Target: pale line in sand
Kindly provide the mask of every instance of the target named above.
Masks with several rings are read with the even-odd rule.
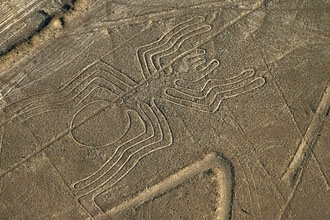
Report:
[[[328,85],[318,106],[315,114],[303,138],[300,143],[299,147],[298,147],[296,152],[285,173],[282,177],[282,180],[291,182],[297,173],[297,172],[305,163],[307,158],[309,157],[314,146],[319,133],[322,128],[326,117],[330,108],[330,80]]]
[[[217,201],[216,220],[226,220],[230,218],[231,214],[233,182],[233,177],[232,168],[229,162],[220,156],[214,153],[211,153],[205,157],[202,161],[197,162],[181,170],[167,178],[159,183],[144,191],[135,197],[105,212],[110,216],[124,211],[130,208],[135,208],[155,198],[160,196],[186,182],[193,177],[210,169],[212,169],[216,175],[216,179],[218,183],[218,190],[219,196]]]
[[[313,148],[316,142],[318,135],[322,128],[324,124],[325,119],[329,113],[330,107],[330,82],[329,80],[327,87],[319,104],[312,120],[308,127],[304,137],[303,137],[297,150],[285,173],[281,178],[284,181],[292,185],[295,180],[293,187],[290,193],[289,197],[285,206],[279,217],[279,220],[283,220],[293,198],[297,191],[297,189],[300,184],[303,175],[302,175],[307,165],[311,155],[315,157],[316,162],[318,165],[317,159],[313,152]]]

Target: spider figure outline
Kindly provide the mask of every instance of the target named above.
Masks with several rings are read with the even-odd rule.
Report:
[[[153,152],[164,149],[172,145],[173,139],[171,128],[166,118],[157,105],[158,101],[166,101],[178,105],[204,112],[213,113],[218,110],[223,100],[229,99],[256,89],[264,85],[265,81],[264,77],[257,77],[254,69],[247,69],[232,77],[222,80],[213,76],[218,70],[221,62],[217,59],[206,59],[206,50],[199,48],[180,53],[183,44],[195,37],[210,31],[212,27],[204,22],[205,17],[193,17],[182,22],[173,27],[157,41],[144,45],[136,50],[136,55],[144,81],[139,83],[107,63],[101,60],[87,67],[55,92],[37,94],[9,104],[2,111],[14,113],[13,120],[24,121],[50,111],[70,109],[78,109],[74,114],[70,123],[70,135],[81,147],[92,148],[110,147],[115,149],[113,155],[97,170],[92,174],[74,183],[72,188],[78,200],[93,218],[106,218],[106,215],[100,206],[96,203],[95,198],[108,191],[134,169],[139,161]],[[150,97],[149,102],[137,101],[128,107],[123,97],[131,91],[153,79],[165,77],[176,75],[176,77],[171,86],[166,88],[160,97]],[[92,141],[87,139],[81,125],[87,126],[101,115],[105,116],[108,120],[103,122],[107,124],[116,124],[116,133],[106,134],[112,130],[100,130],[103,126],[98,126],[98,129],[90,127],[90,129],[95,131],[95,137]],[[93,100],[93,94],[100,89],[110,95],[101,99]],[[105,110],[98,114],[88,115],[95,106]],[[132,134],[137,127],[141,128],[141,132]],[[163,65],[164,58],[171,58],[169,62]],[[95,140],[100,140],[96,145]]]

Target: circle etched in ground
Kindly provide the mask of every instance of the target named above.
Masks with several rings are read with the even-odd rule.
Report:
[[[124,136],[128,129],[129,129],[130,121],[128,114],[122,106],[114,103],[114,104],[109,105],[109,102],[105,101],[98,101],[87,105],[78,111],[74,117],[72,121],[71,126],[74,128],[71,133],[75,141],[84,146],[91,147],[98,147],[107,146],[114,143]]]

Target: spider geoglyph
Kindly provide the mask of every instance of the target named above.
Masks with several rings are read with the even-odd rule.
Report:
[[[156,104],[160,101],[168,101],[174,104],[205,112],[213,113],[217,111],[222,101],[253,90],[262,86],[265,82],[264,78],[256,76],[254,69],[247,69],[233,77],[222,79],[216,78],[220,63],[219,59],[210,59],[206,58],[207,51],[198,47],[182,51],[182,45],[188,41],[210,31],[212,27],[204,22],[204,17],[193,17],[178,24],[172,28],[158,40],[138,48],[136,54],[144,80],[137,82],[101,59],[89,66],[69,80],[66,84],[54,92],[33,95],[9,104],[4,108],[4,112],[12,112],[15,120],[24,121],[50,111],[68,109],[77,109],[70,123],[71,129],[70,135],[79,145],[89,148],[97,148],[106,147],[115,149],[113,154],[97,171],[72,185],[75,194],[82,205],[93,217],[100,216],[101,209],[95,201],[96,197],[109,190],[130,172],[142,158],[154,152],[171,146],[173,141],[171,128],[162,112]],[[149,82],[157,80],[172,76],[171,84],[161,91],[159,96],[150,95],[149,102],[126,98],[127,95],[134,91],[147,91],[151,86],[146,86]],[[93,96],[94,92],[101,89],[109,95],[98,99]]]

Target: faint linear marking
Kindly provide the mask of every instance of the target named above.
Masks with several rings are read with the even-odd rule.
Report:
[[[287,200],[281,209],[280,219],[283,219],[285,215],[288,211],[288,209],[291,214],[291,217],[295,219],[296,219],[295,215],[293,214],[291,209],[289,208],[290,204],[291,201],[295,194],[295,192],[299,184],[299,180],[301,177],[301,175],[300,175],[295,185],[294,184],[294,188],[287,199]],[[292,111],[289,107],[289,105],[283,94],[283,93],[278,84],[276,80],[274,82],[278,91],[280,95],[280,96],[284,102],[287,109],[290,114],[291,119],[294,124],[296,129],[301,137],[303,138],[302,132],[301,131],[295,119]],[[262,49],[256,44],[258,46],[261,57],[268,71],[272,76],[271,71],[271,70],[268,64],[267,63],[266,59],[263,54]],[[254,41],[258,41],[259,43],[260,44],[259,40],[252,36],[252,37]],[[288,52],[291,53],[292,51]],[[281,59],[283,58],[282,56]]]
[[[250,184],[252,185],[252,189],[254,193],[253,194],[255,208],[257,219],[265,219],[263,215],[261,207],[261,203],[260,198],[257,192],[257,186],[256,182],[252,169],[253,169],[252,166],[247,163],[247,167],[248,173],[250,177]]]
[[[189,50],[173,59],[172,62],[174,62],[188,54],[199,47],[200,45],[204,44],[213,39],[213,38],[217,36],[232,25],[239,21],[243,18],[252,13],[256,10],[262,6],[263,1],[259,1],[251,7],[253,8],[251,9],[243,12],[238,16],[234,18],[234,19],[227,23],[221,28],[213,34],[206,38],[203,38],[194,48]],[[24,163],[31,158],[41,152],[45,149],[64,137],[68,134],[74,129],[79,127],[96,115],[103,111],[106,107],[110,106],[110,103],[109,105],[102,108],[95,112],[94,115],[87,118],[82,122],[69,129],[66,129],[55,137],[42,147],[31,154],[21,161],[2,173],[0,176],[3,176],[7,174],[13,170],[17,167]],[[152,80],[153,77],[149,78],[143,82],[139,83],[135,88],[128,91],[126,95],[135,90],[136,88],[141,87],[147,83]],[[160,70],[156,71],[156,73],[155,74],[168,68],[172,63],[167,64],[169,65],[164,65]],[[107,53],[104,57],[108,55]]]
[[[27,26],[28,25],[24,22],[23,24],[20,24],[19,28],[16,29],[18,30],[16,30],[8,36],[7,35],[6,39],[8,42],[9,40],[10,39],[15,36],[16,36],[17,33],[21,31],[21,30]]]
[[[76,198],[69,185],[66,181],[64,177],[63,177],[61,173],[49,158],[46,152],[45,155],[45,156],[47,160],[55,171],[56,173],[63,182],[63,183],[66,187],[68,192],[69,192],[71,198],[72,197],[75,202],[76,200]],[[81,209],[85,211],[85,208],[78,202],[76,202],[76,203]]]
[[[330,181],[328,177],[324,171],[318,159],[313,150],[312,149],[311,154],[312,156],[316,164],[316,165],[320,172],[323,180],[324,180],[325,186],[327,191],[329,191],[330,189]]]
[[[71,190],[71,189],[65,179],[62,175],[61,173],[54,164],[49,158],[47,154],[45,153],[44,152],[44,156],[47,160],[51,166],[54,170],[56,174],[61,180],[67,189],[68,192],[73,199],[76,200],[76,198],[72,191]],[[85,211],[85,208],[78,202],[76,203],[79,207],[80,208]],[[40,144],[38,140],[37,139],[38,144]]]
[[[52,13],[49,18],[53,16],[58,12],[63,11],[63,5],[59,5],[52,2],[46,0],[34,1],[25,2],[21,0],[19,1],[12,1],[8,0],[0,5],[0,10],[3,15],[1,19],[0,26],[0,32],[1,38],[6,40],[5,44],[1,45],[2,53],[8,53],[15,45],[20,44],[27,39],[20,37],[18,39],[16,35],[16,42],[14,38],[15,34],[19,32],[28,25],[30,27],[25,34],[29,32],[31,36],[25,36],[29,38],[38,32],[40,28],[43,28],[48,22],[46,20],[36,16],[44,13],[39,13],[44,9],[50,9],[50,13]],[[50,15],[46,13],[45,15]]]
[[[205,10],[205,8],[210,9],[212,9],[226,6],[230,6],[234,7],[235,5],[236,4],[225,2],[211,2],[207,3],[203,3],[196,5],[186,7],[178,9],[165,10],[136,16],[127,18],[116,19],[112,20],[107,20],[105,19],[101,21],[105,23],[108,25],[119,25],[129,23],[136,23],[152,18],[161,18],[164,16],[173,15],[173,16],[182,14],[183,11],[185,11],[193,9],[198,10],[200,9]]]
[[[30,67],[30,68],[23,73],[21,73],[21,70],[16,70],[18,73],[11,77],[10,78],[7,83],[2,86],[0,90],[0,91],[3,95],[2,99],[3,99],[14,89],[18,86],[18,85],[22,88],[26,87],[34,83],[35,81],[30,82],[23,85],[19,85],[20,83],[22,81],[29,75],[28,70],[29,70],[30,74],[32,72],[34,68]],[[88,40],[90,40],[90,36],[87,36],[81,43],[79,46],[82,51],[76,55],[69,58],[68,60],[62,61],[63,69],[66,65],[70,64],[71,66],[71,62],[79,56],[89,47],[94,43],[93,41],[88,43]],[[68,45],[64,44],[59,45],[61,46],[57,46],[56,50],[61,50]],[[31,57],[27,57],[20,62],[24,61],[24,65],[25,64],[31,60]],[[39,56],[42,50],[38,50],[34,56],[34,57]],[[56,71],[59,69],[61,65],[56,65],[53,70]],[[40,80],[47,76],[47,74],[44,74],[37,79]],[[87,41],[87,46],[83,43],[86,43]],[[38,70],[41,71],[43,70]]]
[[[48,157],[49,156],[45,153],[43,153],[45,159],[46,157],[46,159],[53,168],[54,169],[56,173],[60,178],[63,182],[63,183],[66,187],[67,188],[69,193],[71,197],[75,199],[75,196],[71,190],[71,189],[68,184],[65,180],[61,173],[53,163]],[[24,125],[30,133],[31,133],[35,143],[39,146],[40,146],[40,142],[36,136],[27,125],[26,123],[23,123]],[[85,210],[83,206],[79,203],[77,203],[78,206],[84,210]],[[0,182],[1,184],[1,179]],[[1,194],[1,189],[0,192]]]
[[[0,154],[1,156],[2,149],[4,145],[5,128],[5,126],[0,126]],[[3,114],[1,114],[3,112],[0,112],[1,119],[0,118],[0,123],[4,123],[7,119],[6,120],[7,116]],[[0,107],[2,107],[2,105],[6,105],[6,101],[2,99],[2,95],[0,91]],[[0,182],[1,184],[1,180]]]
[[[218,11],[222,9],[231,8],[237,8],[240,6],[232,2],[226,2],[212,2],[204,4],[199,4],[198,6],[194,6],[182,9],[174,9],[169,11],[165,11],[153,13],[146,15],[138,16],[131,18],[124,18],[119,20],[109,21],[104,21],[99,24],[95,24],[91,27],[86,28],[86,26],[72,33],[71,31],[70,35],[75,35],[87,32],[87,33],[92,32],[96,30],[111,27],[115,27],[124,24],[135,24],[145,22],[151,19],[160,19],[169,15],[175,17],[180,16],[178,15],[184,14],[191,15],[191,9],[193,9],[196,14],[199,12],[205,12],[210,13],[210,11]],[[262,6],[264,0],[260,0],[250,7],[248,8],[240,8],[240,10],[245,10],[244,14],[247,12],[252,12]],[[247,15],[250,13],[245,14]]]
[[[54,169],[56,173],[60,178],[63,182],[64,184],[67,188],[70,195],[75,199],[76,199],[74,194],[71,189],[67,183],[64,178],[56,167],[53,163],[49,158],[47,154],[45,153],[43,153],[44,156],[50,164]],[[40,146],[40,142],[34,133],[25,122],[23,124],[26,128],[31,134],[35,143],[39,146]],[[84,207],[79,203],[77,203],[79,207],[83,209],[84,211]],[[1,180],[3,179],[0,179],[0,184],[1,184]],[[1,152],[1,147],[0,149],[0,154]],[[0,189],[0,194],[1,192],[1,188]],[[1,187],[1,185],[0,186]]]
[[[145,203],[157,197],[162,195],[184,183],[188,181],[193,177],[210,169],[212,169],[216,175],[216,179],[218,183],[218,187],[219,196],[217,200],[217,204],[216,217],[217,220],[227,220],[231,218],[233,193],[232,192],[234,185],[233,178],[233,173],[231,164],[224,158],[214,153],[208,155],[202,160],[191,165],[181,170],[157,184],[144,191],[135,197],[129,200],[124,202],[118,206],[111,209],[105,212],[110,216],[115,215],[126,210],[130,208],[136,208]]]
[[[56,65],[53,69],[53,71],[56,71],[61,68],[63,69],[64,67],[72,65],[72,62],[78,57],[82,56],[82,55],[89,47],[95,43],[95,42],[93,39],[93,37],[99,37],[102,33],[101,31],[97,36],[95,33],[91,34],[85,34],[87,35],[84,39],[84,41],[80,42],[79,47],[80,51],[79,53],[66,59],[61,61],[64,62],[60,65]],[[67,46],[66,44],[62,44],[61,47],[57,47],[56,50],[60,50]],[[20,88],[25,87],[30,85],[35,82],[32,81],[32,82],[24,84],[24,85]],[[46,77],[47,77],[47,75],[43,75],[37,80],[40,80]]]
[[[262,180],[271,194],[278,197],[283,199],[285,203],[284,198],[265,168],[261,163],[259,159],[256,155],[256,150],[252,143],[247,139],[245,138],[247,142],[250,146],[250,148],[244,152],[240,151],[240,155],[244,155],[239,157],[235,153],[235,158],[242,167],[246,167],[243,171],[246,176],[249,184],[248,185],[250,193],[250,198],[251,203],[254,208],[254,213],[253,215],[254,219],[265,219],[262,215],[262,211],[259,197],[257,193],[251,193],[252,192],[257,192],[257,182],[254,177],[253,171],[255,170],[260,176],[263,176]],[[237,133],[243,137],[244,132],[240,125],[237,124],[236,120],[231,119],[230,115],[227,115],[233,123],[236,123],[236,127],[239,133]],[[253,167],[249,164],[253,161],[257,161],[256,162],[257,167]],[[240,162],[242,161],[246,162],[243,164]],[[261,168],[261,172],[260,172],[258,168]]]
[[[183,8],[180,8],[151,13],[143,15],[133,17],[129,18],[125,18],[114,20],[104,20],[98,25],[95,27],[103,27],[116,26],[126,24],[135,24],[145,22],[146,20],[153,19],[160,19],[164,17],[165,16],[170,16],[168,15],[175,17],[180,15],[184,13],[189,13],[190,15],[190,10],[194,10],[195,13],[206,11],[208,12],[211,10],[216,11],[220,8],[226,8],[224,7],[230,8],[230,7],[234,8],[238,6],[237,5],[231,2],[230,3],[226,2],[209,2],[211,3],[200,4],[187,7]]]
[[[230,154],[234,155],[235,156],[231,157],[231,161],[235,160],[237,164],[236,167],[246,167],[250,170],[251,170],[251,166],[246,166],[246,165],[242,163],[242,161],[246,161],[248,164],[248,161],[243,159],[243,160],[237,156],[233,149],[235,149],[235,145],[234,145],[225,139],[224,141],[225,141],[223,146],[227,149],[226,150],[230,152]],[[256,207],[252,205],[254,204],[251,194],[252,196],[252,189],[251,191],[252,184],[247,184],[248,195],[250,203],[252,207],[250,208],[255,209]],[[241,178],[246,179],[248,183],[250,183],[249,180],[248,174],[247,175],[246,169],[242,169],[242,174]],[[253,214],[253,219],[257,219],[255,214]],[[239,191],[239,188],[236,188],[235,192]],[[253,213],[257,213],[257,211],[253,211]],[[231,163],[235,164],[234,162]],[[250,175],[251,173],[251,172],[249,173]]]
[[[247,164],[254,160],[256,163],[257,173],[261,176],[264,183],[269,191],[274,197],[279,199],[280,200],[276,200],[278,206],[283,213],[284,208],[285,209],[286,209],[285,205],[287,202],[287,197],[286,197],[282,194],[280,189],[278,187],[265,167],[260,161],[256,154],[256,148],[255,148],[253,143],[244,136],[244,131],[239,127],[241,126],[237,125],[238,135],[239,135],[243,138],[245,138],[250,147],[244,152],[241,151],[239,154],[243,156],[235,156],[236,159],[237,157],[237,161],[245,161],[245,164],[242,165],[243,167],[247,165],[248,169],[251,171],[252,169],[251,165]],[[291,209],[289,209],[290,215],[293,219],[296,219]],[[256,214],[260,217],[255,219],[262,219],[260,211]],[[237,124],[237,120],[232,120],[232,122]],[[248,173],[252,176],[252,171]],[[226,116],[229,117],[229,115]],[[283,206],[280,205],[283,204]]]
[[[4,139],[5,131],[5,127],[3,126],[1,127],[0,128],[0,154],[1,156],[2,149],[4,145]],[[3,122],[7,119],[6,118],[4,115],[1,121],[2,122]]]
[[[282,180],[292,184],[294,181],[298,170],[306,164],[307,160],[309,160],[311,152],[316,142],[318,135],[322,128],[324,123],[324,119],[326,118],[329,111],[330,105],[330,83],[328,83],[327,87],[318,106],[313,118],[309,126],[308,127],[306,132],[298,147],[296,152],[286,171],[281,178]]]
[[[329,184],[328,180],[325,176],[323,171],[319,165],[317,158],[313,152],[313,148],[317,140],[318,134],[322,129],[325,119],[328,115],[330,106],[330,80],[324,93],[312,120],[306,131],[305,135],[300,143],[296,152],[286,171],[281,179],[294,187],[292,189],[286,204],[282,212],[279,217],[280,220],[283,220],[287,210],[289,207],[293,198],[297,191],[297,189],[300,184],[305,169],[306,169],[311,156],[314,156],[315,161],[323,176],[325,180],[326,188],[329,191]]]
[[[6,19],[6,21],[0,24],[0,34],[22,19],[27,16],[39,6],[41,7],[45,5],[47,2],[34,1],[33,3],[33,1],[25,7],[18,7],[20,8],[16,14],[13,13],[10,17]],[[10,23],[6,27],[2,27],[8,23]],[[14,21],[14,22],[11,21],[15,20]]]
[[[43,153],[47,160],[54,169],[57,174],[63,182],[68,189],[69,191],[69,193],[75,200],[76,198],[74,194],[71,189],[67,183],[64,178],[56,167],[53,163],[48,157],[46,153]],[[23,124],[26,128],[31,134],[35,143],[38,145],[36,146],[41,146],[40,143],[40,142],[34,133],[29,127],[26,122],[23,122]],[[78,206],[87,212],[88,216],[89,214],[82,205],[78,202],[77,201]],[[4,126],[0,128],[4,130]],[[0,179],[0,184],[2,183],[1,180],[3,179]],[[1,152],[1,147],[0,149],[0,154]],[[1,190],[0,188],[0,192],[1,194]],[[5,117],[2,118],[5,119]]]
[[[286,203],[283,208],[281,213],[280,214],[278,219],[281,220],[285,220],[285,216],[287,211],[289,210],[287,209],[291,210],[290,206],[291,204],[291,202],[297,191],[297,189],[299,185],[298,183],[294,185],[292,190],[291,191],[289,195]],[[302,170],[301,170],[297,173],[298,177],[297,176],[298,181],[301,181],[302,176],[304,167],[302,167]]]
[[[260,48],[260,41],[257,39],[252,35],[252,38],[254,43],[258,49],[261,58],[268,72],[274,80],[274,83],[276,88],[288,111],[291,119],[294,124],[296,129],[302,138],[302,133],[294,117],[294,115],[288,104],[287,100],[286,100],[282,90],[281,90],[279,85],[277,81],[273,75],[268,63],[263,52],[262,48]]]
[[[296,219],[295,215],[293,214],[291,209],[289,208],[290,204],[291,201],[295,194],[295,192],[299,184],[299,179],[302,177],[300,176],[299,175],[297,183],[287,199],[286,200],[285,204],[281,208],[281,213],[279,218],[282,220],[287,212],[289,211],[293,219]],[[287,109],[290,114],[291,119],[294,124],[296,129],[301,137],[303,138],[302,132],[301,131],[295,119],[292,111],[289,107],[289,105],[283,94],[283,93],[278,84],[276,80],[274,80],[275,85],[280,95],[280,96],[284,102]],[[271,70],[268,64],[267,63],[266,59],[263,54],[262,50],[258,44],[254,43],[258,46],[261,57],[268,71],[272,76],[271,71]],[[260,43],[255,37],[252,37],[254,41],[258,41]],[[258,161],[261,167],[262,166],[264,168],[262,164]]]
[[[5,88],[3,89],[1,89],[0,93],[2,94],[0,98],[2,99],[0,100],[4,100],[4,97],[17,85],[22,81],[24,80],[24,78],[28,75],[26,74],[24,75],[16,81],[15,81],[9,84],[11,84],[11,85],[7,84],[9,85],[5,85],[5,87],[9,87],[11,86],[12,87],[7,90],[9,91],[5,91]],[[1,128],[3,125],[5,124],[1,124]],[[13,83],[15,85],[12,85]]]

